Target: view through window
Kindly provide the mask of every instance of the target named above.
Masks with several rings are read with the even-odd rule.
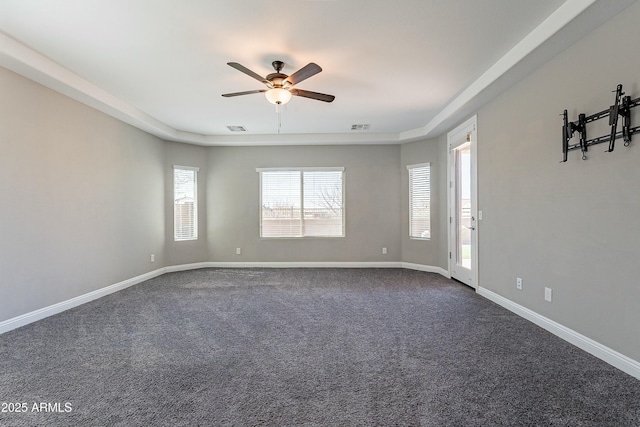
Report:
[[[197,239],[197,176],[198,168],[179,166],[174,166],[174,238],[176,241]]]
[[[261,186],[261,210],[260,227],[261,237],[344,237],[344,188],[343,184],[344,168],[289,168],[287,169],[259,169]]]
[[[430,163],[424,164],[407,166],[409,174],[409,233],[411,238],[420,239],[430,239]]]

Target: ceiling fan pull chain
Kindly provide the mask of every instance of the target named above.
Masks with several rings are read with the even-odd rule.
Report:
[[[281,128],[281,119],[282,105],[280,104],[276,104],[276,110],[278,118],[277,131],[278,134],[280,134]]]

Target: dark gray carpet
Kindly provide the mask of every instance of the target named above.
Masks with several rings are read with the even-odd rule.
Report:
[[[0,425],[95,425],[150,426],[154,425],[305,426],[528,426],[640,426],[640,382],[481,297],[468,288],[434,274],[398,269],[208,269],[168,274],[0,336],[0,402],[27,402],[27,413],[0,413]],[[33,404],[48,403],[50,412],[33,412]]]

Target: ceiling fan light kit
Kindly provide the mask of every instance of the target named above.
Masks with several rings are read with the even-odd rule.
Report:
[[[266,98],[270,103],[278,105],[282,105],[287,103],[292,99],[292,94],[289,90],[281,88],[273,88],[266,91],[265,94]]]

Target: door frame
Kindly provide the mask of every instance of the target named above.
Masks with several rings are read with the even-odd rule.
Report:
[[[477,290],[479,286],[478,279],[478,258],[479,254],[478,249],[480,219],[478,216],[478,207],[477,174],[478,167],[477,160],[477,115],[474,115],[463,123],[458,126],[447,134],[447,214],[448,258],[448,272],[452,277],[453,259],[452,254],[454,250],[455,242],[452,234],[456,192],[453,184],[452,169],[455,161],[452,148],[453,144],[470,135],[471,150],[471,214],[475,219],[474,239],[472,239],[472,264],[471,279],[472,283],[468,285]]]

